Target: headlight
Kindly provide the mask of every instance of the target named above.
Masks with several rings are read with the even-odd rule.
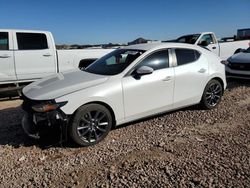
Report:
[[[42,113],[43,112],[47,112],[52,111],[58,109],[58,108],[63,106],[67,104],[67,101],[63,102],[55,103],[50,103],[38,104],[31,107],[34,111]]]

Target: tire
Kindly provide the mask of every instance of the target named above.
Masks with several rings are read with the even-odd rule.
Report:
[[[200,103],[202,108],[205,109],[212,109],[216,107],[217,107],[221,100],[223,93],[223,89],[222,85],[219,81],[212,79],[214,80],[210,80],[206,86],[203,93],[202,98]]]
[[[105,107],[101,105],[97,104],[88,104],[79,108],[73,118],[70,124],[69,131],[70,137],[71,137],[73,141],[82,146],[90,146],[96,144],[105,138],[108,134],[111,129],[113,121],[112,120],[112,116],[109,110]]]

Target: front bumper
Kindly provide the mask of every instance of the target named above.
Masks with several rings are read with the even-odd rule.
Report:
[[[246,70],[236,70],[232,69],[227,66],[226,67],[226,77],[229,78],[233,78],[246,79],[250,79],[250,71]]]
[[[229,73],[231,72],[226,72],[226,77],[229,78],[245,79],[248,79],[246,80],[250,79],[250,75],[237,74]]]
[[[22,107],[25,112],[26,112],[22,119],[22,127],[24,131],[29,137],[37,139],[41,138],[42,136],[48,134],[46,133],[51,133],[55,131],[61,131],[67,126],[68,122],[68,116],[61,111],[60,108],[55,110],[43,113],[39,113],[32,110],[32,108],[31,108],[33,104],[37,104],[45,101],[35,101],[28,99],[24,97],[24,101]]]
[[[22,127],[25,133],[30,137],[35,139],[39,139],[40,137],[37,127],[32,121],[31,118],[32,117],[27,113],[26,112],[22,119]]]

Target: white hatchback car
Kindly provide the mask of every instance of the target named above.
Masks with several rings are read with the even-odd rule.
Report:
[[[125,47],[114,51],[96,61],[84,70],[78,70],[65,73],[60,73],[33,83],[27,86],[23,90],[23,109],[27,112],[22,121],[23,127],[27,134],[33,137],[39,137],[40,132],[49,127],[53,127],[54,124],[65,124],[69,132],[70,137],[77,143],[83,146],[87,146],[95,144],[103,139],[113,127],[142,118],[184,107],[200,103],[204,108],[209,109],[216,107],[219,103],[226,87],[225,68],[220,59],[210,51],[194,45],[175,43],[162,43],[160,44],[144,44]]]

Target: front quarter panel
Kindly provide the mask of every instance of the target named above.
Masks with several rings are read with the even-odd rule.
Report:
[[[116,122],[117,121],[123,120],[124,116],[122,88],[121,84],[120,79],[110,79],[107,82],[96,86],[77,91],[66,95],[56,99],[56,102],[68,101],[68,102],[65,106],[61,107],[61,109],[64,113],[68,115],[72,115],[78,108],[85,104],[99,102],[104,103],[111,107],[115,115]]]

